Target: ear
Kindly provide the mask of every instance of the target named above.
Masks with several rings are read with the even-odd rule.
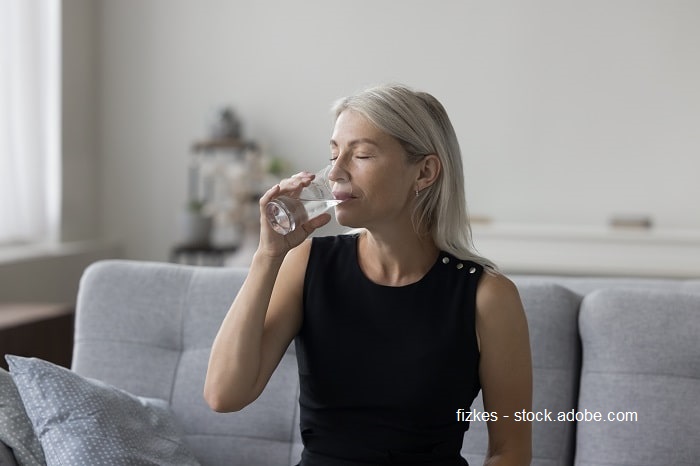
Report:
[[[437,179],[441,171],[441,162],[439,158],[436,154],[430,154],[423,157],[423,160],[419,163],[420,167],[416,181],[416,190],[420,191],[432,185]]]

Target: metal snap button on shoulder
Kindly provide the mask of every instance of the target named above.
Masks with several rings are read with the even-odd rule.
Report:
[[[472,274],[476,272],[476,267],[472,267],[469,269],[469,273]]]
[[[465,266],[461,263],[460,263],[459,264],[458,263],[456,267],[459,271],[460,270]]]
[[[442,260],[442,261],[444,264],[448,264],[450,261],[449,257],[444,257]]]

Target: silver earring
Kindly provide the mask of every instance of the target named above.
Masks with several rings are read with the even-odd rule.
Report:
[[[419,190],[417,189],[416,188],[415,193],[416,197],[420,196],[419,195]]]

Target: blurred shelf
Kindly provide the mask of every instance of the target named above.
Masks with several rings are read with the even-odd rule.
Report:
[[[196,265],[223,266],[227,257],[237,252],[239,248],[239,245],[223,246],[216,246],[209,244],[182,244],[171,247],[170,256],[170,261],[174,263]]]
[[[700,278],[700,231],[692,230],[615,228],[587,226],[509,224],[495,222],[473,224],[472,229],[475,245],[479,253],[496,262],[505,273],[612,276],[633,276],[687,278]]]
[[[229,150],[240,151],[248,149],[254,151],[258,148],[254,142],[237,139],[221,139],[217,140],[207,140],[195,142],[192,147],[192,151],[196,153],[199,152],[209,152],[217,150]]]

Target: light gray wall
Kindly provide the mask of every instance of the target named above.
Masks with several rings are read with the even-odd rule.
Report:
[[[215,106],[232,103],[244,119],[246,135],[262,143],[270,154],[292,160],[295,169],[316,169],[326,163],[331,125],[328,106],[336,98],[375,82],[400,81],[435,94],[447,107],[462,143],[471,213],[509,222],[602,225],[615,213],[649,213],[661,228],[699,228],[700,162],[700,53],[700,2],[689,0],[595,0],[564,2],[555,0],[453,1],[393,1],[357,0],[352,2],[260,0],[102,0],[98,2],[99,109],[98,126],[100,157],[97,176],[101,234],[124,240],[128,257],[162,260],[177,236],[175,216],[185,200],[187,160],[191,144],[205,133],[207,120]]]
[[[91,240],[100,237],[99,206],[99,166],[98,141],[99,119],[98,96],[99,82],[98,71],[99,37],[97,7],[93,0],[63,0],[62,5],[61,31],[62,95],[61,117],[62,157],[62,216],[61,237],[63,241]]]
[[[16,258],[7,253],[0,255],[0,302],[45,302],[76,303],[79,282],[84,270],[92,263],[103,259],[123,257],[123,251],[119,245],[98,241],[80,241],[57,247],[29,247],[24,250],[16,250]]]

